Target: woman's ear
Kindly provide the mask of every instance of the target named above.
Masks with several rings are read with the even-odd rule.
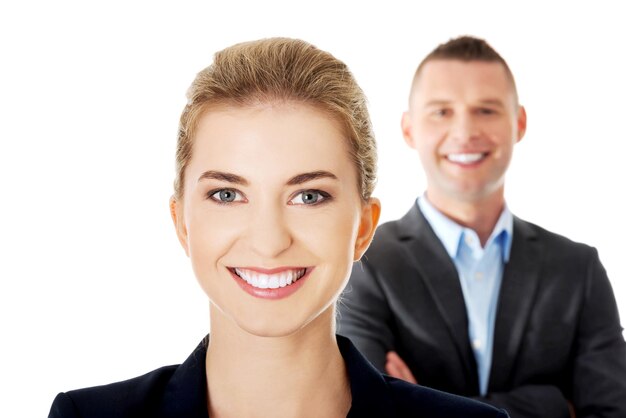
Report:
[[[379,220],[381,208],[380,201],[376,198],[370,198],[367,203],[364,204],[361,211],[361,216],[358,233],[355,245],[354,261],[358,261],[368,248],[372,240]]]
[[[173,196],[169,200],[170,212],[171,216],[174,224],[177,236],[187,256],[189,256],[188,241],[188,236],[186,226],[184,222],[183,209],[182,203]]]

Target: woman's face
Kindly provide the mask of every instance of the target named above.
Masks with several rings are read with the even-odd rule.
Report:
[[[364,204],[359,193],[356,168],[350,157],[347,140],[338,123],[313,107],[297,103],[280,103],[245,107],[221,107],[208,111],[199,121],[191,159],[185,173],[184,195],[182,201],[172,201],[172,212],[180,241],[189,257],[198,280],[216,308],[240,328],[255,335],[270,336],[289,335],[302,328],[328,309],[332,309],[349,276],[353,261],[359,258],[368,246],[378,219],[379,205],[375,199]]]

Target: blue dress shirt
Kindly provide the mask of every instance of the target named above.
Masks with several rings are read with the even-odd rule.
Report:
[[[484,248],[481,245],[479,237],[474,230],[461,226],[444,215],[429,202],[423,195],[418,200],[417,204],[455,264],[459,277],[469,321],[469,335],[477,365],[480,392],[483,396],[487,393],[492,357],[493,340],[497,303],[504,266],[508,262],[512,240],[513,218],[509,209],[505,206]]]

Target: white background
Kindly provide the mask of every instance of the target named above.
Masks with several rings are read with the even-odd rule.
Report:
[[[380,150],[379,184],[375,194],[383,200],[383,221],[402,216],[425,187],[417,157],[402,141],[399,124],[414,68],[435,45],[461,34],[484,36],[508,61],[517,79],[520,97],[528,112],[528,133],[518,147],[508,176],[507,199],[514,214],[597,248],[614,286],[623,319],[626,315],[626,294],[624,256],[624,167],[626,68],[623,57],[626,27],[616,2],[594,2],[593,8],[574,2],[530,4],[502,1],[378,2],[352,1],[280,2],[202,1],[38,1],[2,2],[0,9],[0,257],[0,416],[45,416],[56,392],[128,378],[163,365],[182,362],[209,328],[207,302],[176,239],[168,212],[178,118],[185,103],[185,92],[196,72],[210,63],[213,52],[236,42],[271,36],[301,37],[347,62],[369,98]]]

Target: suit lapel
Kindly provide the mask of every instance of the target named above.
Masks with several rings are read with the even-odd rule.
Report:
[[[442,244],[421,212],[416,204],[400,221],[400,239],[406,241],[408,250],[407,260],[411,260],[413,271],[406,277],[416,277],[415,269],[418,275],[424,282],[440,314],[448,328],[450,335],[456,346],[456,350],[464,365],[465,381],[471,382],[472,387],[468,389],[478,393],[478,381],[476,365],[469,343],[468,328],[468,320],[463,296],[456,268]]]
[[[494,335],[493,353],[489,385],[489,391],[497,391],[506,385],[517,357],[518,352],[532,306],[534,302],[539,280],[543,253],[540,242],[536,240],[536,234],[531,225],[514,217],[513,240],[510,259],[504,270],[498,303]]]

